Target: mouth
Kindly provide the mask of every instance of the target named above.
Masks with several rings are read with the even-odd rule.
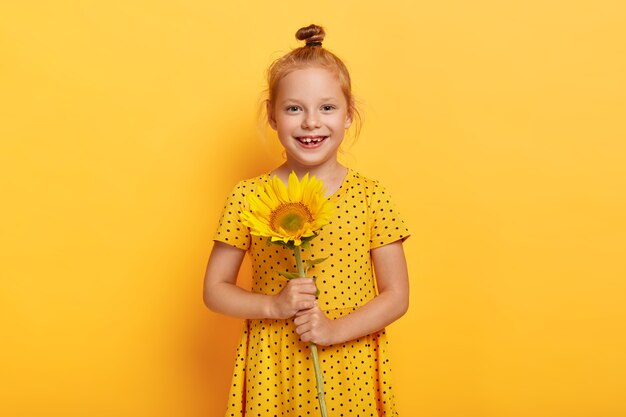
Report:
[[[303,146],[307,148],[315,148],[321,145],[328,137],[329,136],[321,136],[315,135],[317,136],[303,136],[295,137],[296,140]]]

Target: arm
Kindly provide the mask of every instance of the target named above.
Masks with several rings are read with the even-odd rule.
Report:
[[[291,279],[278,295],[268,295],[253,293],[237,286],[236,281],[239,270],[245,254],[244,250],[216,241],[210,256],[205,275],[203,297],[207,307],[216,312],[231,316],[248,319],[271,318],[286,318],[293,317],[298,310],[305,308],[311,308],[315,301],[315,286],[311,278]]]
[[[408,274],[405,257],[401,240],[371,250],[372,261],[374,265],[379,293],[376,297],[351,314],[342,317],[335,320],[329,320],[317,306],[311,309],[300,311],[294,321],[297,327],[296,331],[300,334],[302,341],[310,341],[323,346],[340,343],[379,331],[400,317],[407,311],[409,302],[409,293]]]

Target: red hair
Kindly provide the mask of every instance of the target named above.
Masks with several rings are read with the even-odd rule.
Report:
[[[340,58],[328,50],[322,47],[322,42],[325,37],[325,32],[323,28],[314,24],[301,28],[296,33],[296,39],[306,42],[304,46],[295,49],[284,55],[273,62],[268,69],[267,74],[268,96],[267,100],[270,105],[274,102],[277,94],[278,85],[281,79],[294,70],[310,67],[318,67],[326,69],[330,71],[336,75],[339,81],[341,89],[348,105],[348,114],[354,119],[359,117],[359,115],[352,92],[350,75],[347,68]],[[359,128],[357,122],[357,135]]]

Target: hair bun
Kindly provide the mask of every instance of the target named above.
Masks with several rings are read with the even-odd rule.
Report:
[[[312,24],[310,25],[299,29],[296,33],[296,38],[299,40],[305,41],[306,46],[310,47],[317,46],[321,46],[323,41],[325,37],[325,33],[324,29],[320,26]]]

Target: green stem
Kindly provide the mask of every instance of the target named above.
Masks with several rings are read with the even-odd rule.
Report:
[[[310,345],[313,361],[316,379],[316,384],[319,404],[322,417],[328,417],[324,395],[323,386],[324,388],[323,376],[320,367],[317,348],[316,344],[312,343]],[[305,277],[304,269],[301,257],[301,251],[299,246],[294,246],[294,253],[296,261],[296,265],[298,270],[298,275],[301,277]]]
[[[316,344],[312,343],[310,345],[312,354],[315,372],[316,377],[318,398],[322,417],[328,417],[323,389],[324,385],[323,376],[320,368],[317,348]]]
[[[299,277],[305,277],[304,269],[303,264],[301,257],[301,251],[299,246],[295,246],[294,249],[295,259]]]

